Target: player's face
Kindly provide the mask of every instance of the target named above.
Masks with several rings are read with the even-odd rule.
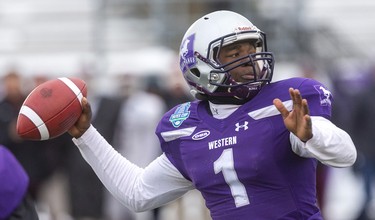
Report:
[[[221,49],[218,57],[221,64],[225,64],[237,60],[238,58],[245,57],[245,58],[238,61],[226,67],[225,69],[229,69],[240,64],[243,64],[238,67],[231,70],[229,72],[234,80],[239,83],[243,83],[248,81],[254,79],[254,70],[249,58],[248,55],[256,52],[256,48],[253,42],[245,41],[237,42],[226,46]],[[259,73],[259,67],[256,63],[255,71]]]

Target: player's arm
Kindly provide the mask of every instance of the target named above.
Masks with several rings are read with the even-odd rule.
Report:
[[[274,104],[281,114],[284,120],[284,124],[291,133],[290,138],[293,151],[300,156],[315,158],[327,165],[338,167],[345,167],[353,165],[356,159],[357,155],[356,149],[350,136],[343,130],[334,125],[331,121],[320,116],[310,116],[308,104],[306,100],[302,98],[298,90],[290,89],[290,95],[293,102],[293,109],[290,113],[278,98],[274,100]]]
[[[293,151],[297,154],[304,157],[311,157],[317,159],[324,164],[329,165],[335,167],[347,167],[353,165],[356,159],[357,155],[356,149],[354,144],[349,134],[335,125],[330,121],[320,116],[311,116],[312,123],[313,137],[305,143],[301,141],[298,137],[291,133],[290,138],[292,146]]]
[[[164,154],[159,157],[143,169],[130,162],[116,151],[96,130],[90,123],[91,117],[91,111],[88,102],[84,98],[83,103],[84,111],[75,126],[70,129],[69,133],[74,137],[73,141],[78,147],[84,159],[88,162],[104,185],[119,201],[132,210],[137,211],[144,211],[158,207],[181,196],[193,187],[192,183],[184,178],[180,173],[169,161]]]
[[[79,139],[72,139],[78,147],[85,160],[89,163],[99,178],[110,192],[122,203],[129,208],[135,211],[144,211],[158,207],[181,196],[189,190],[193,188],[192,183],[184,178],[178,171],[169,161],[164,154],[159,157],[149,164],[146,168],[142,169],[129,161],[115,150],[96,130],[92,125]]]

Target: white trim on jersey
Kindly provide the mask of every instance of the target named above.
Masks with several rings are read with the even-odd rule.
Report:
[[[224,119],[228,117],[235,111],[241,106],[239,105],[229,105],[231,104],[226,105],[220,104],[216,104],[209,102],[210,109],[214,118],[220,119]],[[257,120],[268,117],[274,116],[280,114],[280,113],[273,104],[250,112],[247,114],[255,120]],[[292,100],[288,100],[283,102],[284,106],[288,109],[287,110],[291,111],[293,107],[293,103]]]
[[[274,105],[270,105],[254,111],[249,112],[248,115],[254,119],[254,120],[258,120],[263,118],[279,115],[280,113]],[[291,111],[293,107],[293,101],[291,100],[290,100],[282,102],[288,111]]]
[[[195,127],[191,127],[182,129],[175,130],[164,132],[161,133],[161,135],[166,142],[172,141],[179,138],[189,136],[195,131],[196,127],[195,125]]]

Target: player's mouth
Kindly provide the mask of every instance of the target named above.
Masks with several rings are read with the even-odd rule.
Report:
[[[254,74],[251,72],[247,72],[249,73],[242,74],[240,77],[245,80],[250,80],[254,79]]]

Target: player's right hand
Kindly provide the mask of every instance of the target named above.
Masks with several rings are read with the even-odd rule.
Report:
[[[79,117],[77,121],[68,131],[68,132],[72,137],[77,138],[81,137],[91,125],[91,121],[92,115],[91,107],[87,99],[88,98],[83,97],[82,101],[81,101],[83,109],[82,112],[81,116]]]
[[[291,112],[285,107],[280,99],[275,99],[273,103],[280,113],[283,118],[286,128],[295,135],[302,141],[305,142],[312,138],[313,135],[312,130],[312,124],[310,115],[309,111],[309,107],[306,99],[302,99],[301,95],[299,90],[297,89],[290,88],[289,91],[291,99],[293,102],[293,108]]]

